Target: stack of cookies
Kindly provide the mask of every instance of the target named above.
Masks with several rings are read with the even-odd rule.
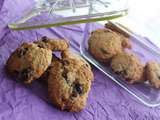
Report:
[[[143,65],[138,57],[132,52],[128,49],[132,49],[132,46],[128,36],[122,33],[111,26],[107,26],[109,25],[107,23],[106,28],[102,29],[98,29],[92,32],[89,39],[88,44],[88,49],[91,55],[98,61],[104,65],[111,67],[112,71],[116,74],[117,74],[123,79],[127,81],[132,84],[135,83],[142,83],[146,81],[147,80],[149,81],[150,85],[156,88],[160,88],[160,65],[154,61],[150,61],[145,65]]]
[[[85,107],[89,91],[90,91],[91,83],[93,79],[93,73],[92,73],[90,65],[81,57],[80,56],[70,52],[68,49],[69,49],[69,45],[67,41],[63,40],[56,39],[52,39],[45,36],[39,40],[33,43],[24,43],[12,53],[7,62],[6,65],[7,72],[21,82],[25,83],[26,84],[30,84],[34,81],[38,81],[39,79],[40,78],[47,82],[48,86],[48,94],[50,99],[53,104],[62,110],[73,111],[71,112],[76,112],[80,111]],[[56,56],[55,52],[59,51],[61,55],[60,57]]]

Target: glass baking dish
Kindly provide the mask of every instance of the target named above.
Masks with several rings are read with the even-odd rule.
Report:
[[[88,40],[90,36],[91,32],[97,29],[92,23],[87,23],[86,28],[85,26],[85,31],[84,35],[83,40],[80,46],[80,51],[83,57],[86,59],[97,68],[112,80],[118,84],[119,85],[136,98],[146,105],[151,107],[155,107],[160,105],[160,90],[154,88],[148,85],[150,84],[147,82],[139,84],[134,84],[132,85],[123,80],[117,75],[112,72],[110,67],[105,67],[107,66],[99,62],[95,59],[92,56],[89,52],[88,49]],[[145,42],[143,37],[137,34],[135,34],[131,31],[117,22],[113,22],[109,21],[110,26],[124,34],[130,37],[131,42],[133,47],[131,51],[132,51],[139,57],[143,64],[150,60],[154,60],[160,63],[160,53],[158,52],[160,49],[156,46],[152,44],[152,46],[145,44],[148,42]],[[104,26],[103,26],[99,28],[104,28]]]
[[[128,0],[33,0],[33,7],[28,8],[23,11],[22,10],[22,15],[14,17],[12,21],[8,24],[9,28],[16,30],[36,29],[37,28],[45,28],[58,26],[74,24],[92,22],[106,20],[110,20],[116,18],[121,17],[127,14],[128,10]]]

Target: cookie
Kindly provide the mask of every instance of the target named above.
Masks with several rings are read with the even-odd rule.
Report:
[[[9,74],[15,77],[19,80],[27,84],[31,83],[34,80],[40,77],[46,70],[51,63],[52,56],[52,52],[51,50],[39,47],[37,44],[31,43],[24,43],[12,53],[8,60],[6,64],[6,67]]]
[[[68,53],[63,53],[63,57],[62,59],[56,58],[53,59],[50,70],[48,80],[48,89],[49,97],[52,103],[56,106],[62,110],[64,110],[72,112],[76,112],[81,111],[85,107],[89,91],[90,91],[91,83],[93,79],[93,73],[92,73],[90,65],[83,59],[80,56],[72,54],[67,52]]]
[[[142,64],[141,64],[139,59],[133,54],[131,53],[124,52],[119,54],[118,54],[115,56],[113,58],[111,62],[111,66],[112,70],[123,78],[130,83],[134,83],[141,82],[145,79],[143,78],[144,76],[144,68]]]
[[[40,47],[43,48],[47,48],[52,50],[53,51],[61,51],[65,50],[69,48],[69,44],[66,40],[56,39],[52,39],[45,36],[43,36],[40,40],[33,42],[36,44]]]
[[[109,22],[105,24],[105,27],[115,32],[121,37],[122,45],[124,48],[128,48],[131,49],[132,47],[131,43],[129,39],[130,37],[127,33],[123,31],[114,24],[110,22]],[[127,29],[126,27],[125,29]],[[128,31],[130,31],[129,29]],[[118,24],[118,23],[117,22],[117,24]]]
[[[111,58],[115,55],[122,52],[124,48],[127,48],[125,47],[131,48],[129,47],[127,46],[129,46],[127,42],[123,42],[122,37],[123,36],[121,36],[115,32],[109,29],[99,29],[97,30],[92,32],[92,33],[89,39],[88,44],[89,51],[95,59],[96,59],[101,62],[105,62],[103,63],[110,61]]]
[[[146,79],[149,80],[150,84],[154,87],[156,88],[160,88],[160,64],[156,63],[158,62],[153,61],[149,61],[146,65],[145,69],[146,71]]]

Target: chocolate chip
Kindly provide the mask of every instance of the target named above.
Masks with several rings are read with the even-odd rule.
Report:
[[[17,53],[18,57],[20,58],[26,54],[28,50],[28,48],[22,48],[24,49],[20,49]]]
[[[101,52],[105,54],[108,54],[107,50],[103,48],[100,48]]]
[[[90,67],[87,63],[86,65],[85,63],[86,67]]]
[[[19,79],[22,81],[27,81],[33,74],[33,72],[31,68],[25,68],[27,69],[23,69],[19,74]]]
[[[46,43],[48,39],[48,37],[47,36],[43,36],[41,39],[42,41]]]
[[[39,48],[44,48],[44,46],[39,44],[38,45]]]
[[[75,92],[81,95],[83,93],[83,89],[82,85],[78,84],[80,83],[75,83],[73,87],[73,92]]]
[[[158,76],[159,81],[160,80],[160,76]]]
[[[65,96],[61,96],[61,100],[64,102],[67,100],[63,97]]]

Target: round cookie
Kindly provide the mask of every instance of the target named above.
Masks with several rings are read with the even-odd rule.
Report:
[[[123,78],[129,82],[130,83],[134,83],[141,82],[145,79],[143,79],[144,75],[144,68],[142,64],[141,64],[139,59],[134,55],[131,53],[127,53],[123,52],[123,53],[118,54],[115,56],[113,58],[111,62],[111,67],[114,72],[118,74]]]
[[[65,50],[69,48],[69,45],[67,41],[59,39],[52,39],[45,36],[43,36],[40,40],[33,42],[36,44],[40,47],[43,48],[47,48],[52,50],[53,51],[61,51]]]
[[[36,44],[32,43],[24,43],[12,53],[8,60],[6,64],[6,66],[8,73],[15,77],[19,80],[23,82],[28,84],[32,82],[34,80],[40,77],[46,70],[51,63],[52,56],[52,52],[51,50],[38,47]]]
[[[146,69],[145,67],[146,71],[146,77],[148,81],[149,79],[150,84],[154,87],[156,88],[160,88],[160,64],[156,63],[158,62],[153,61],[149,61],[146,65]]]
[[[109,29],[99,29],[97,30],[92,32],[91,36],[90,37],[88,42],[90,54],[91,53],[95,59],[96,59],[101,62],[107,62],[115,55],[122,52],[124,48],[130,48],[129,40],[128,42],[127,39],[123,39],[122,41],[122,36],[113,31]]]
[[[72,112],[76,112],[80,111],[85,107],[89,91],[90,91],[91,83],[93,79],[93,74],[90,67],[88,63],[79,56],[77,55],[68,54],[65,53],[62,60],[59,59],[54,57],[50,69],[48,81],[48,89],[49,97],[52,103],[56,106],[62,110],[66,110]]]

